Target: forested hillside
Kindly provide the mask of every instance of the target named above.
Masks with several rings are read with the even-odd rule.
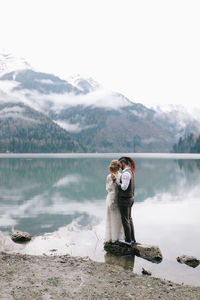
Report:
[[[178,153],[200,153],[200,135],[195,135],[192,133],[184,137],[180,137],[178,143],[173,146],[173,152]]]
[[[47,153],[48,152],[82,152],[86,150],[78,143],[74,137],[73,137],[62,128],[60,127],[47,117],[39,112],[27,106],[22,103],[2,103],[0,106],[0,152],[6,152],[6,151],[18,153],[23,153],[30,152],[34,153],[41,152]]]

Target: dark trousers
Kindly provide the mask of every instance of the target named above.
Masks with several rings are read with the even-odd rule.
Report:
[[[124,199],[125,201],[121,202],[120,200],[119,204],[119,208],[121,216],[123,228],[124,228],[125,237],[125,241],[128,242],[135,241],[135,238],[134,227],[131,215],[131,209],[133,204],[133,200],[131,198],[130,201],[126,201],[129,200],[130,199]]]

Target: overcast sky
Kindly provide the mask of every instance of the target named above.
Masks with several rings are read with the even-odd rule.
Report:
[[[25,58],[38,70],[57,74],[65,78],[71,75],[78,73],[83,76],[90,76],[102,83],[105,87],[122,93],[134,101],[146,104],[157,103],[173,103],[191,105],[198,104],[200,99],[200,0],[195,0],[71,0],[0,0],[0,47]]]

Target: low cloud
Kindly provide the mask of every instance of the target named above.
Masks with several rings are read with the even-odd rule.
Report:
[[[58,112],[65,108],[69,107],[70,106],[76,106],[81,105],[86,106],[90,106],[102,108],[113,109],[119,109],[130,105],[129,102],[120,95],[107,91],[99,89],[93,92],[91,92],[87,94],[76,95],[68,93],[62,94],[38,95],[34,95],[35,100],[36,99],[37,101],[39,96],[40,101],[48,101],[52,104],[52,108],[53,110]]]
[[[86,94],[82,94],[76,95],[72,93],[67,93],[59,94],[53,93],[48,95],[39,93],[35,90],[12,90],[20,84],[13,81],[1,81],[0,84],[3,95],[0,94],[0,101],[18,102],[22,102],[27,105],[39,111],[46,112],[49,107],[58,113],[63,109],[72,106],[76,106],[80,105],[87,106],[91,106],[101,108],[114,109],[118,110],[119,109],[130,105],[126,98],[119,94],[100,88],[96,90]],[[50,80],[45,80],[45,84],[51,84]]]
[[[157,142],[157,139],[155,138],[145,138],[147,139],[142,139],[142,143],[147,144],[153,143]]]
[[[81,131],[82,129],[81,130],[81,125],[79,123],[75,124],[68,123],[67,121],[62,121],[60,120],[56,121],[54,120],[55,123],[59,125],[59,126],[63,128],[69,132],[73,132],[76,133]]]
[[[20,119],[24,121],[29,122],[35,123],[36,121],[35,119],[25,116],[27,115],[23,115],[25,112],[25,108],[21,107],[16,105],[17,106],[10,107],[6,107],[1,110],[0,111],[0,119],[12,118],[15,119]],[[37,121],[38,123],[38,120]]]
[[[12,106],[14,107],[6,107],[1,110],[0,109],[0,114],[5,114],[12,113],[17,114],[22,113],[24,112],[24,108],[22,107],[16,106]]]
[[[54,122],[64,129],[68,131],[68,132],[75,133],[82,132],[80,131],[85,130],[93,127],[97,125],[94,125],[83,126],[79,123],[77,123],[73,124],[66,121],[61,120],[57,120],[55,121],[54,119]]]
[[[54,84],[56,83],[49,79],[36,79],[34,80],[40,83],[47,84],[49,85],[50,84]]]
[[[19,84],[13,81],[0,81],[0,103],[17,103],[21,102],[30,107],[41,112],[45,112],[46,106],[46,101],[41,101],[39,96],[40,94],[39,93],[35,91],[33,92],[29,90],[14,90],[16,91],[12,90],[17,87]]]
[[[13,119],[20,119],[27,122],[36,123],[36,121],[38,125],[39,121],[31,118],[26,117],[22,115],[16,113],[12,113],[2,114],[0,112],[0,119],[12,118]]]

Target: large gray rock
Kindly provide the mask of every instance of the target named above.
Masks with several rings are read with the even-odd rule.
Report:
[[[121,243],[117,241],[117,242],[112,243],[110,242],[106,242],[104,245],[104,250],[108,253],[113,254],[118,256],[129,255],[136,255],[152,262],[159,263],[162,261],[162,254],[160,250],[157,246],[145,245],[139,244],[137,243],[132,246],[129,246],[125,244]]]
[[[18,230],[16,230],[12,232],[11,238],[14,242],[19,243],[21,243],[26,242],[31,240],[31,235],[29,233],[20,231]]]
[[[189,266],[194,268],[198,266],[200,263],[200,259],[199,261],[196,257],[192,256],[183,255],[178,257],[177,256],[177,261],[182,264],[185,264]]]
[[[162,254],[159,248],[159,247],[151,245],[140,244],[136,243],[133,247],[135,254],[145,259],[152,261],[158,262],[162,261]]]

